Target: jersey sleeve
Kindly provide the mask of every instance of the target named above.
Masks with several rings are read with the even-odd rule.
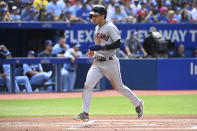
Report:
[[[54,45],[54,46],[52,50],[52,54],[54,54],[52,55],[57,54],[61,52],[61,50],[58,46],[58,44]]]
[[[81,51],[78,51],[78,53],[80,56],[81,57],[83,55]]]
[[[10,76],[10,65],[9,64],[5,64],[4,66],[3,64],[3,69],[5,74],[8,76]]]
[[[125,46],[126,44],[128,46],[130,43],[129,38],[126,38]]]
[[[118,29],[115,25],[110,25],[108,29],[110,38],[111,38],[113,42],[118,41],[116,40],[121,39],[119,30]]]
[[[23,65],[24,74],[25,74],[29,71],[33,71],[32,70],[29,66],[30,65],[24,64]]]
[[[39,66],[39,71],[43,72],[43,69],[41,64],[37,65]]]

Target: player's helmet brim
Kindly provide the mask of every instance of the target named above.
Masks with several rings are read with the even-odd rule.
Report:
[[[101,14],[93,11],[92,11],[91,10],[90,15],[96,15]]]

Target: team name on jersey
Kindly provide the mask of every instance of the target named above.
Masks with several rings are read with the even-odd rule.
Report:
[[[101,38],[102,39],[106,41],[108,41],[109,37],[108,35],[101,33],[96,33],[96,36]]]

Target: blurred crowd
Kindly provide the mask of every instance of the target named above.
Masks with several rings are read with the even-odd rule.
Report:
[[[177,23],[197,23],[197,0],[0,0],[0,21],[18,21],[16,22],[24,21],[28,21],[32,22],[39,21],[50,21],[73,22],[90,22],[89,13],[93,4],[102,4],[106,6],[108,12],[107,17],[108,21],[118,22],[143,23],[168,23],[172,24]]]

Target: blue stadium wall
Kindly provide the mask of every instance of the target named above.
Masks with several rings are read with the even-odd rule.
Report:
[[[196,90],[197,88],[197,59],[195,58],[181,59],[176,59],[172,58],[174,59],[131,59],[127,60],[123,59],[120,60],[121,67],[121,71],[123,83],[129,87],[130,89],[141,90]],[[77,81],[74,86],[78,88],[83,88],[83,85],[85,81],[86,74],[90,66],[90,65],[85,64],[81,64],[79,67],[78,72]],[[101,81],[101,89],[112,89],[112,87],[109,82],[105,77]]]

